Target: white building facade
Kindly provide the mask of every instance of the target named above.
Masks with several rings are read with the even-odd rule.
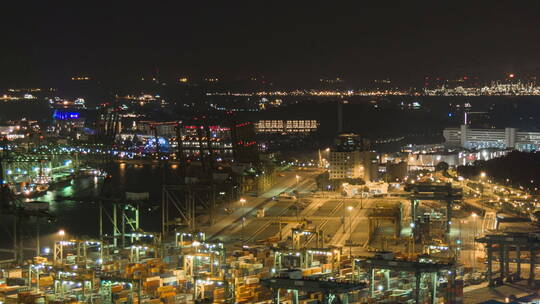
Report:
[[[356,150],[352,151],[331,151],[330,154],[329,169],[330,179],[360,178],[366,181],[370,181],[376,178],[376,170],[378,163],[376,153],[369,151],[361,151]]]
[[[443,135],[445,139],[445,144],[450,147],[459,147],[469,149],[500,148],[498,149],[515,149],[521,151],[534,151],[540,149],[540,132],[525,132],[519,131],[515,128],[495,129],[474,129],[470,128],[466,125],[461,125],[460,128],[447,128],[443,130]]]

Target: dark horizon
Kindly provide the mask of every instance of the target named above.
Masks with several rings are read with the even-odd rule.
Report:
[[[348,83],[361,85],[375,79],[390,78],[398,85],[412,85],[426,77],[457,77],[465,75],[476,75],[488,79],[500,79],[507,73],[535,76],[540,72],[540,43],[536,38],[540,33],[540,23],[535,5],[525,6],[515,2],[500,4],[486,1],[441,3],[418,1],[368,7],[335,3],[311,3],[307,5],[295,2],[251,3],[179,3],[167,5],[151,3],[140,5],[124,2],[102,5],[55,6],[45,3],[14,7],[6,12],[1,21],[4,31],[0,65],[1,87],[37,84],[52,85],[78,75],[87,75],[108,82],[158,76],[169,81],[182,76],[193,78],[213,77],[235,79],[264,75],[268,80],[293,85],[301,85],[320,78],[343,77]]]

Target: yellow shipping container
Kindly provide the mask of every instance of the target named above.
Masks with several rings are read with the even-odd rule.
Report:
[[[168,292],[176,290],[174,286],[163,286],[158,288],[158,292]]]
[[[118,304],[125,303],[129,300],[127,299],[129,298],[124,297],[117,299],[115,302],[115,304]]]
[[[172,291],[174,292],[165,292],[160,294],[160,298],[164,298],[173,297],[176,295],[176,292]]]
[[[41,276],[39,280],[39,282],[40,286],[44,287],[48,287],[53,285],[54,284],[54,280],[52,276]]]
[[[123,289],[122,285],[114,285],[111,287],[111,291],[114,293],[119,292]]]

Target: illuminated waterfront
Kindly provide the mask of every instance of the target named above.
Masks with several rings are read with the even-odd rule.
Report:
[[[42,240],[44,246],[50,246],[55,238],[50,236],[60,229],[65,229],[70,236],[86,236],[97,237],[98,227],[98,210],[96,202],[101,190],[103,178],[85,177],[77,177],[67,183],[48,191],[42,196],[32,199],[27,198],[22,201],[27,202],[35,200],[48,202],[51,213],[57,216],[57,221],[42,226],[43,235]],[[130,165],[115,163],[111,170],[114,188],[120,193],[124,191],[143,192],[150,192],[150,202],[148,207],[141,210],[142,214],[145,218],[144,228],[149,231],[160,230],[160,212],[155,210],[154,206],[159,205],[161,197],[161,180],[163,176],[161,167],[154,165]],[[173,180],[175,169],[168,169],[169,180]]]

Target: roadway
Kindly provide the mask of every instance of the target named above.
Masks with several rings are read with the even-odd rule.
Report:
[[[268,191],[256,197],[244,196],[245,202],[237,201],[227,207],[234,212],[228,214],[224,212],[218,215],[215,224],[203,230],[206,234],[208,239],[220,239],[226,241],[234,238],[238,239],[242,236],[238,235],[243,221],[245,232],[254,228],[249,226],[255,216],[258,209],[263,208],[269,214],[278,214],[289,208],[293,205],[293,201],[285,202],[271,200],[283,192],[291,192],[294,190],[301,190],[314,185],[313,179],[319,172],[297,170],[290,170],[282,173],[283,176],[279,176],[275,185]]]
[[[314,179],[319,172],[296,170],[291,170],[286,172],[269,191],[257,197],[246,197],[246,202],[242,205],[239,201],[232,206],[234,213],[222,215],[216,224],[206,230],[209,239],[216,238],[235,245],[260,243],[268,241],[273,242],[284,240],[290,246],[292,228],[296,227],[306,219],[309,223],[308,227],[316,227],[323,232],[325,245],[343,247],[346,254],[350,251],[355,255],[364,254],[369,250],[368,237],[368,220],[366,214],[370,208],[374,207],[377,201],[404,201],[402,235],[408,236],[410,217],[410,207],[406,198],[363,199],[343,198],[333,193],[318,195],[313,193],[316,186]],[[474,243],[474,237],[484,234],[484,218],[479,214],[455,217],[452,227],[450,239],[460,244],[460,261],[466,266],[482,271],[486,266],[478,260],[485,255],[482,245]],[[495,212],[496,209],[488,207],[479,198],[467,197],[466,203],[489,212]],[[280,193],[292,191],[296,189],[299,193],[298,201],[282,198],[271,200]],[[384,239],[392,234],[392,228],[383,227],[377,231],[377,240]],[[483,200],[495,197],[493,190],[496,185],[490,183],[485,189]],[[316,246],[314,237],[303,237],[302,242],[303,246],[310,247]],[[426,212],[438,206],[438,202],[423,201],[422,205]],[[265,217],[257,217],[257,209],[265,209]],[[465,189],[471,192],[476,190],[466,185]],[[527,194],[513,191],[523,197]],[[464,181],[461,185],[468,183]]]

